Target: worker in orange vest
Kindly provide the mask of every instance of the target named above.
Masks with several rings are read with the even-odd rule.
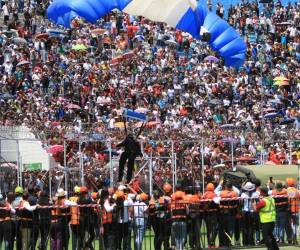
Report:
[[[102,244],[104,245],[104,249],[115,249],[116,243],[116,239],[115,235],[116,229],[116,220],[113,220],[113,216],[115,212],[116,208],[116,204],[115,199],[113,199],[111,195],[113,194],[113,188],[109,188],[108,190],[102,190],[98,204],[101,205],[101,212],[100,210],[101,215],[100,219],[101,229],[101,236],[103,237],[103,241]]]
[[[214,248],[215,246],[215,242],[217,234],[218,224],[218,212],[219,208],[218,204],[215,203],[213,199],[217,197],[216,193],[215,192],[215,187],[213,183],[208,183],[206,187],[206,192],[202,195],[202,200],[210,200],[204,202],[205,205],[203,217],[206,224],[207,232],[207,239],[209,248]]]
[[[159,205],[156,209],[159,229],[159,235],[158,239],[156,243],[155,250],[160,250],[163,243],[165,249],[169,249],[169,240],[171,233],[171,226],[170,207],[171,199],[172,187],[169,183],[165,183],[163,186],[164,195],[162,195],[159,199]]]
[[[79,249],[85,248],[94,249],[92,243],[94,241],[95,237],[95,230],[94,232],[95,224],[95,212],[93,207],[88,207],[85,205],[91,205],[96,203],[92,200],[92,199],[89,194],[88,189],[86,186],[82,186],[81,188],[80,186],[80,195],[78,201],[78,205],[80,205],[79,209],[80,231],[80,236],[78,246],[79,244]],[[85,237],[87,233],[88,234],[88,238],[86,241]]]
[[[79,237],[79,225],[80,227],[79,218],[79,208],[76,206],[74,206],[70,208],[71,216],[70,225],[72,236],[72,250],[77,250],[77,248]],[[74,196],[70,197],[70,201],[77,203],[79,198],[80,191],[80,187],[79,186],[75,186],[74,189]]]
[[[284,188],[281,182],[277,182],[275,186],[275,190],[272,190],[272,195],[275,196],[274,199],[275,199],[276,215],[275,234],[278,240],[282,243],[284,243],[284,237],[285,233],[283,232],[285,231],[287,236],[288,242],[291,243],[292,239],[292,231],[291,226],[289,222],[289,202],[287,190]],[[277,196],[284,196],[282,197],[276,197]]]
[[[184,248],[185,243],[187,235],[187,221],[188,207],[184,199],[185,193],[177,188],[176,189],[177,191],[172,194],[172,200],[170,208],[171,210],[171,219],[172,223],[171,234],[171,241],[173,248],[181,250]]]
[[[4,241],[5,249],[13,249],[12,243],[11,240],[11,230],[12,232],[11,223],[11,212],[15,213],[15,211],[10,204],[6,201],[5,200],[1,193],[0,196],[0,247],[2,244],[3,239]]]
[[[52,212],[52,219],[51,224],[52,222],[51,233],[51,244],[54,248],[55,249],[68,250],[69,238],[69,224],[71,216],[70,210],[71,206],[76,206],[77,204],[78,203],[66,199],[67,192],[60,188],[58,190],[56,194],[55,201],[55,206],[60,206],[58,207],[53,209]]]
[[[223,200],[226,199],[230,199],[237,198],[238,194],[234,191],[233,190],[232,183],[228,181],[224,184],[223,190],[220,193],[220,199],[221,197],[219,208],[220,206],[220,215],[219,219],[220,225],[219,230],[220,236],[219,234],[220,240],[220,246],[225,247],[229,247],[232,243],[232,239],[233,233],[235,229],[235,221],[236,221],[235,217],[237,213],[238,204],[238,200]]]
[[[30,205],[28,201],[29,196],[29,192],[24,192],[23,196],[18,208],[17,214],[20,220],[20,227],[21,233],[22,245],[23,249],[29,249],[31,231],[33,227],[33,211],[35,211],[37,207],[37,205],[33,206]]]
[[[200,203],[201,198],[201,194],[197,193],[193,194],[192,188],[188,188],[190,189],[187,189],[187,193],[184,198],[184,202],[186,203],[189,209],[189,212],[187,218],[187,232],[189,236],[189,246],[193,249],[199,249],[201,248],[200,243],[200,229],[202,220],[203,210],[203,204]]]
[[[299,210],[299,203],[300,195],[299,190],[294,186],[296,186],[296,182],[295,179],[291,178],[287,178],[286,181],[288,188],[287,187],[287,192],[289,199],[290,209],[291,221],[293,244],[297,244],[297,230],[299,218],[298,216]]]

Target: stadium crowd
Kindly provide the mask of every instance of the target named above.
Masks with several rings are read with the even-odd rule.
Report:
[[[1,197],[0,206],[8,209],[0,209],[0,242],[4,239],[7,249],[12,249],[15,240],[18,249],[34,249],[39,235],[41,239],[40,248],[45,249],[49,237],[53,249],[68,249],[69,225],[72,233],[72,247],[92,247],[97,237],[107,249],[130,249],[130,231],[134,231],[135,248],[140,250],[147,225],[153,228],[155,249],[168,249],[170,236],[172,245],[178,249],[187,244],[185,235],[189,235],[189,247],[195,249],[201,248],[200,233],[205,223],[207,232],[206,240],[210,247],[216,246],[216,235],[219,234],[219,246],[230,246],[235,238],[236,244],[252,245],[260,243],[259,211],[272,201],[243,202],[235,200],[224,203],[221,198],[250,197],[258,200],[260,195],[268,196],[268,190],[261,188],[258,180],[247,181],[239,191],[228,182],[218,186],[223,169],[230,166],[232,146],[236,160],[257,163],[264,161],[274,164],[296,163],[300,158],[300,150],[298,146],[300,118],[299,104],[300,94],[300,46],[299,42],[300,6],[296,4],[282,6],[279,2],[262,6],[256,2],[243,2],[226,10],[219,4],[216,9],[218,14],[225,17],[245,37],[248,47],[246,64],[238,70],[225,67],[221,59],[203,42],[192,39],[189,35],[170,28],[161,23],[154,23],[144,19],[114,12],[94,24],[88,24],[79,19],[74,19],[71,30],[65,30],[50,23],[45,17],[48,0],[34,0],[2,1],[1,9],[0,51],[0,124],[4,126],[29,126],[60,165],[64,165],[63,151],[56,145],[63,145],[64,138],[68,138],[66,161],[71,170],[69,188],[79,184],[80,178],[75,170],[79,168],[79,155],[82,156],[87,187],[74,188],[75,196],[67,200],[65,191],[59,188],[63,182],[63,171],[60,167],[52,171],[52,188],[59,191],[54,198],[49,198],[46,187],[49,173],[42,171],[23,173],[23,185],[26,191],[19,187],[12,193],[16,179],[12,173],[5,174],[5,178],[1,177],[1,191],[7,195]],[[134,191],[122,186],[117,190],[109,189],[108,143],[111,139],[114,155],[122,152],[115,145],[125,137],[122,107],[131,108],[148,114],[149,122],[140,137],[143,155],[169,157],[173,145],[177,157],[179,185],[173,195],[169,186],[163,184],[172,178],[171,171],[172,159],[154,159],[154,177],[157,186],[164,186],[161,192],[155,191],[153,197],[148,197],[138,189]],[[296,241],[298,204],[293,199],[275,198],[276,213],[275,234],[277,242],[283,242],[285,233],[288,241]],[[189,188],[191,179],[201,180],[201,138],[205,138],[204,149],[205,174],[207,183],[206,191],[193,193]],[[294,188],[295,182],[290,179],[286,182],[287,190],[279,183],[274,187],[269,185],[269,194],[298,195]],[[79,154],[78,135],[93,137],[93,142],[83,143]],[[129,120],[127,129],[136,132],[141,125]],[[176,201],[184,201],[185,207],[176,216]],[[54,209],[40,208],[51,204],[68,207]],[[98,204],[101,206],[77,208],[76,204]],[[276,242],[272,239],[265,242],[272,249],[276,249]],[[204,204],[200,199],[215,199]],[[212,168],[224,162],[223,168]],[[90,238],[83,242],[85,234]]]

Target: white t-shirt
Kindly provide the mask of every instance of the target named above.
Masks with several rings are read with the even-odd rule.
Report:
[[[134,202],[134,216],[135,222],[137,225],[141,225],[144,224],[145,216],[145,212],[147,209],[147,205],[143,202],[138,201]]]

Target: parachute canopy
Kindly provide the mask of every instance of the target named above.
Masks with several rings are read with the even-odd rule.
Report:
[[[117,9],[126,13],[137,16],[142,16],[153,21],[163,22],[177,29],[187,32],[197,39],[201,39],[204,31],[211,35],[208,42],[212,49],[219,53],[224,60],[226,65],[237,68],[243,65],[245,59],[246,45],[244,41],[240,36],[238,32],[225,21],[214,13],[209,11],[207,6],[195,0],[105,0],[55,0],[48,8],[47,12],[48,18],[57,24],[69,28],[72,20],[76,17],[80,17],[89,22],[93,23],[114,9]]]

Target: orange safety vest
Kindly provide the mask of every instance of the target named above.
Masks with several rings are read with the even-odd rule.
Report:
[[[79,208],[77,206],[73,206],[70,208],[71,216],[70,225],[79,225],[79,217],[80,219]],[[70,201],[76,202],[76,204],[79,198],[75,196],[70,198]]]
[[[51,222],[54,223],[58,222],[58,218],[60,218],[65,217],[70,215],[70,213],[68,213],[68,209],[70,208],[56,208],[51,211],[52,217]],[[57,206],[64,206],[64,203],[65,199],[61,199],[59,203],[58,200],[55,202],[56,207]]]
[[[24,208],[24,202],[25,204],[24,200],[21,200],[18,208],[20,209],[21,217],[20,215],[20,220],[23,221],[31,221],[34,219],[32,218],[33,216],[32,212],[28,211]]]
[[[9,221],[11,220],[10,212],[11,208],[10,204],[6,202],[6,204],[5,208],[3,207],[0,212],[0,222]]]
[[[186,210],[186,204],[183,199],[179,201],[173,201],[171,204],[171,208],[170,206],[171,212],[171,219],[174,220],[181,220],[186,219],[187,215]]]
[[[113,219],[113,215],[112,212],[108,212],[104,209],[102,209],[101,214],[102,223],[103,225],[106,224],[111,224]]]
[[[237,202],[233,200],[227,201],[221,200],[220,203],[220,208],[225,210],[229,209],[230,210],[236,209],[238,206]],[[220,192],[220,195],[221,199],[224,198],[234,198],[238,197],[236,192],[232,191],[224,190]]]
[[[299,207],[300,203],[299,205],[300,194],[298,190],[294,187],[290,187],[288,188],[287,189],[287,193],[289,197],[289,199],[290,209],[291,213],[298,213],[299,211]]]

